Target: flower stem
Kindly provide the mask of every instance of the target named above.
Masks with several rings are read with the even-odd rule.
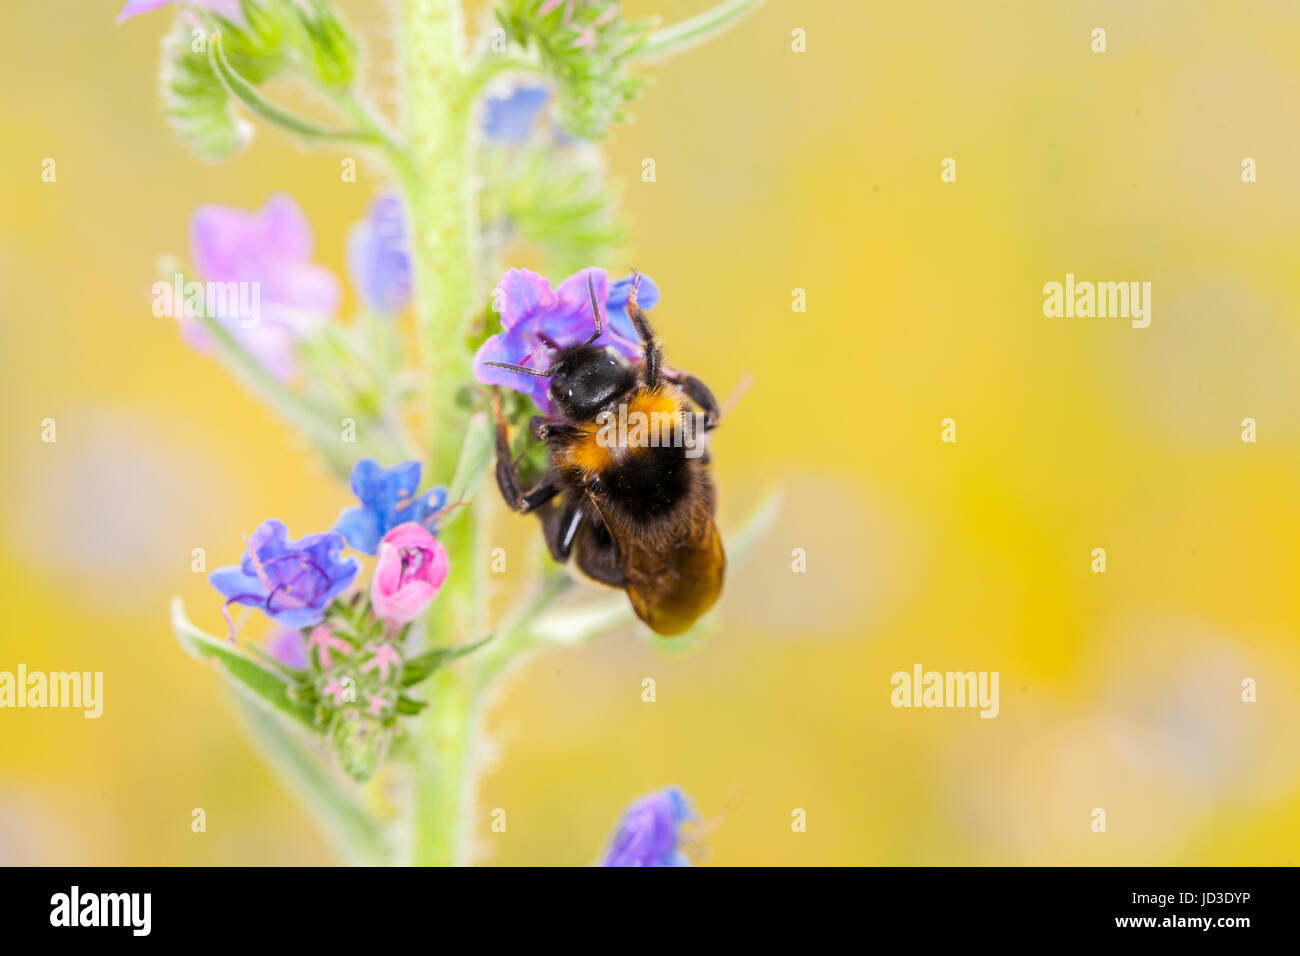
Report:
[[[467,322],[484,293],[480,282],[475,158],[476,140],[470,129],[474,91],[464,59],[464,31],[459,0],[395,0],[401,42],[405,145],[404,158],[397,171],[410,217],[415,316],[429,436],[429,475],[434,481],[450,481],[464,437],[466,415],[457,408],[457,393],[469,376],[470,356],[464,342]],[[422,865],[464,864],[473,827],[477,725],[473,694],[461,667],[448,667],[437,672],[428,687],[429,706],[421,718],[414,781],[411,862]],[[443,530],[441,538],[451,558],[452,571],[425,621],[428,644],[446,647],[479,636],[470,633],[478,601],[471,522],[459,521]]]
[[[419,749],[416,761],[412,861],[416,865],[455,865],[467,862],[463,844],[472,824],[465,811],[466,773],[475,741],[471,740],[471,695],[457,667],[443,667],[431,679],[428,690],[430,705],[421,719]]]
[[[467,321],[483,294],[479,274],[477,198],[474,156],[477,143],[470,122],[474,97],[464,56],[463,21],[458,0],[397,0],[403,60],[402,74],[406,135],[406,161],[399,173],[411,221],[416,325],[426,395],[432,471],[445,480],[453,468],[461,437],[455,402],[457,391],[469,374],[469,357],[463,345]]]

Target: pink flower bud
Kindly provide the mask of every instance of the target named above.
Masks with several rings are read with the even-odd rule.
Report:
[[[387,622],[404,624],[417,618],[432,601],[449,573],[449,558],[443,545],[422,525],[409,522],[397,526],[382,537],[378,549],[378,561],[371,587],[371,599],[376,615]]]

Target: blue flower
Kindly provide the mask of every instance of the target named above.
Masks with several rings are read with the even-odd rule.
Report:
[[[634,276],[630,275],[611,282],[605,306],[607,323],[613,334],[621,338],[635,343],[637,359],[642,356],[642,347],[638,333],[628,311],[629,298],[634,280]],[[659,292],[657,286],[649,276],[641,274],[637,291],[638,306],[644,311],[651,310],[659,301]]]
[[[684,794],[678,787],[669,787],[640,798],[626,810],[620,825],[600,865],[612,867],[663,866],[690,866],[689,862],[679,848],[681,825],[697,816]]]
[[[514,89],[506,97],[488,96],[484,103],[482,125],[483,133],[488,140],[500,143],[517,144],[527,141],[535,125],[538,113],[551,94],[544,86],[521,86]]]
[[[444,507],[446,500],[446,489],[440,486],[418,496],[422,467],[419,461],[408,461],[384,470],[374,459],[364,459],[355,464],[349,484],[362,506],[346,509],[335,524],[334,531],[342,535],[353,548],[367,554],[376,554],[381,538],[398,525],[411,522],[427,526],[430,518]]]
[[[370,310],[390,316],[400,313],[410,300],[412,285],[410,260],[406,245],[407,236],[405,212],[400,197],[390,191],[370,202],[365,219],[353,225],[348,233],[347,254],[349,271],[354,285]]]
[[[480,383],[507,387],[531,397],[541,411],[549,414],[552,405],[546,395],[547,379],[487,365],[486,362],[502,362],[540,369],[548,368],[555,349],[584,342],[595,328],[587,282],[590,274],[597,302],[601,303],[605,318],[602,335],[593,344],[610,347],[629,361],[639,361],[642,355],[641,341],[628,312],[628,300],[633,280],[631,276],[610,283],[605,269],[585,269],[565,279],[555,291],[546,278],[527,270],[510,269],[497,287],[495,300],[504,331],[487,339],[476,354],[474,369]],[[642,274],[637,294],[638,304],[644,310],[654,307],[660,296],[654,282]]]
[[[220,568],[211,573],[208,581],[231,603],[258,607],[271,618],[288,627],[301,628],[320,623],[328,605],[351,585],[361,567],[357,558],[340,558],[346,542],[334,532],[308,535],[296,541],[289,540],[287,526],[275,519],[267,519],[250,536],[240,565]]]

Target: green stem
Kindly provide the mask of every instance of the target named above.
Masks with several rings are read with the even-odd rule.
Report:
[[[539,646],[533,626],[539,615],[553,604],[556,599],[569,592],[574,586],[573,580],[566,572],[558,570],[548,575],[529,601],[502,630],[500,634],[470,660],[473,671],[471,679],[477,691],[485,693],[500,675],[525,652]]]
[[[464,435],[464,416],[456,404],[458,390],[470,378],[469,355],[464,345],[467,322],[484,292],[480,281],[475,160],[476,139],[470,131],[475,91],[463,59],[464,37],[459,0],[396,0],[398,34],[402,39],[402,79],[406,151],[398,172],[410,220],[415,316],[430,444],[430,480],[449,481]],[[420,865],[449,865],[467,862],[468,841],[474,827],[472,800],[477,781],[473,768],[477,743],[476,708],[462,667],[448,666],[434,676],[427,691],[430,705],[421,717],[414,783],[411,860]],[[471,522],[459,521],[444,529],[441,537],[451,559],[452,572],[426,618],[426,639],[431,646],[443,646],[471,639],[476,595]]]
[[[214,33],[209,44],[209,62],[228,93],[259,117],[306,140],[377,145],[382,145],[381,135],[376,130],[332,130],[305,119],[271,102],[250,82],[235,70],[226,57],[219,32]]]
[[[463,58],[464,42],[462,16],[458,0],[397,0],[403,61],[402,72],[408,161],[399,174],[413,228],[411,239],[415,293],[414,306],[419,349],[427,394],[427,425],[431,439],[430,460],[434,473],[445,479],[454,464],[461,439],[456,392],[469,377],[469,357],[463,345],[468,319],[485,294],[479,277],[478,228],[475,158],[477,139],[470,128],[474,93]]]
[[[464,841],[472,827],[472,816],[466,805],[465,794],[468,786],[467,769],[472,753],[470,718],[471,695],[458,667],[440,668],[429,681],[427,693],[430,704],[421,718],[419,749],[416,759],[411,862],[417,865],[454,865],[467,862]]]
[[[385,116],[371,103],[358,94],[353,88],[349,87],[333,92],[333,100],[336,107],[355,124],[357,129],[368,136],[383,149],[394,171],[398,173],[406,166],[405,148]]]

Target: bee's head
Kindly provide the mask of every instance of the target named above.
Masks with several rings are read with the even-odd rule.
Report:
[[[571,422],[586,421],[594,418],[603,407],[636,386],[636,371],[614,349],[592,345],[602,332],[603,321],[589,273],[588,286],[593,315],[594,331],[582,344],[562,348],[542,335],[543,341],[559,352],[550,369],[540,370],[504,362],[487,362],[483,364],[548,379],[547,395],[562,417]]]
[[[575,422],[593,419],[602,408],[636,386],[636,371],[612,349],[582,345],[563,350],[550,370],[547,395],[564,419]]]

